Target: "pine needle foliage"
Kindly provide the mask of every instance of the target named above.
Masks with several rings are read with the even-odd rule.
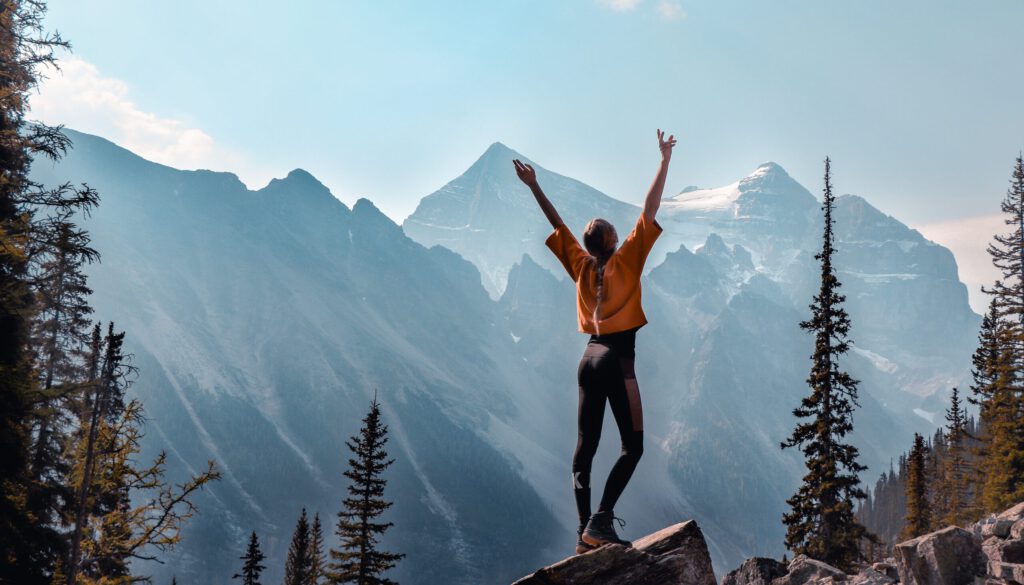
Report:
[[[924,441],[924,437],[915,432],[913,445],[908,458],[906,489],[907,513],[905,526],[901,536],[903,540],[914,538],[930,531],[932,526],[928,487],[930,479],[926,467],[927,449]]]
[[[380,537],[393,523],[380,521],[380,516],[393,504],[384,499],[385,480],[382,473],[395,461],[385,451],[388,430],[381,420],[380,406],[375,394],[368,413],[363,419],[360,434],[345,442],[353,455],[348,462],[349,468],[343,473],[351,482],[342,509],[339,513],[335,531],[341,542],[341,547],[330,551],[331,562],[329,566],[328,581],[333,584],[352,583],[359,585],[388,585],[396,583],[383,575],[406,555],[378,550]]]
[[[840,367],[839,360],[849,349],[850,318],[843,307],[845,296],[839,293],[840,284],[833,265],[834,243],[833,197],[830,159],[826,158],[824,181],[824,227],[821,251],[814,257],[820,262],[821,284],[810,306],[811,318],[799,324],[802,329],[814,335],[815,343],[810,374],[806,381],[811,391],[792,412],[800,420],[788,439],[781,443],[782,448],[798,447],[804,455],[808,472],[797,492],[786,501],[791,510],[782,516],[787,529],[785,544],[794,554],[804,554],[845,570],[862,558],[861,540],[875,538],[856,520],[853,503],[867,496],[861,486],[857,474],[867,468],[857,461],[858,449],[842,439],[853,430],[853,412],[857,405],[857,381]]]

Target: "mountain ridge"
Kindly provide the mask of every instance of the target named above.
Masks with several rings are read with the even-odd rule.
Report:
[[[425,206],[444,217],[473,218],[471,237],[453,240],[476,255],[416,239],[364,197],[348,207],[298,175],[253,192],[226,174],[148,166],[86,135],[74,133],[76,147],[59,166],[39,165],[42,180],[89,179],[104,201],[85,225],[103,255],[103,264],[89,268],[98,317],[116,320],[145,375],[135,389],[154,416],[154,432],[184,466],[215,456],[229,470],[173,559],[221,580],[250,529],[277,536],[288,532],[301,503],[326,515],[338,507],[343,440],[353,430],[374,387],[379,387],[394,434],[397,461],[391,481],[398,530],[388,543],[410,553],[397,579],[476,584],[485,576],[509,579],[560,557],[576,538],[567,469],[575,439],[576,365],[586,340],[575,328],[574,287],[542,242],[551,229],[504,157],[512,150],[495,142],[490,163]],[[794,188],[754,221],[726,213],[705,219],[663,208],[665,232],[652,253],[644,280],[644,307],[650,321],[637,335],[637,372],[644,399],[648,449],[617,511],[638,531],[664,526],[664,516],[695,518],[701,523],[716,567],[734,566],[752,553],[781,554],[780,511],[801,473],[798,455],[777,450],[805,384],[810,343],[796,327],[814,290],[817,205],[784,205],[806,197]],[[864,409],[856,440],[874,473],[916,431],[934,428],[912,410],[967,374],[975,326],[943,248],[850,239],[839,248],[857,347],[872,353],[850,354],[849,365],[862,381]],[[553,173],[541,180],[573,230],[597,213],[629,226],[640,209]],[[614,460],[612,430],[595,461],[595,478]],[[510,527],[499,543],[488,530],[497,517]],[[280,559],[284,544],[270,540],[266,554]],[[707,285],[694,281],[695,261],[707,275]],[[274,191],[292,184],[296,197],[276,197]],[[911,340],[902,331],[928,331],[927,339]],[[508,546],[521,551],[520,558],[508,559]],[[929,303],[912,305],[924,293]]]

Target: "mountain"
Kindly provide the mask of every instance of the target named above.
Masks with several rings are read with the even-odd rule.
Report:
[[[645,407],[645,433],[649,447],[620,506],[622,515],[638,522],[640,532],[664,525],[666,509],[701,522],[717,567],[727,566],[753,553],[781,557],[783,528],[780,519],[804,472],[799,453],[778,448],[796,423],[791,413],[805,394],[813,340],[798,328],[818,287],[819,268],[815,259],[823,227],[819,201],[775,163],[765,163],[731,185],[710,189],[691,188],[664,200],[658,217],[665,230],[651,252],[644,281],[644,306],[650,322],[638,333],[638,376]],[[862,382],[852,441],[860,448],[865,481],[873,481],[909,443],[915,430],[931,432],[940,421],[950,388],[966,383],[979,317],[971,311],[951,253],[856,196],[843,195],[836,202],[837,267],[853,323],[853,348],[844,365]],[[574,287],[541,244],[546,233],[536,229],[533,242],[518,243],[528,232],[506,229],[545,221],[525,187],[513,184],[497,154],[509,159],[519,154],[493,148],[482,158],[497,177],[485,177],[479,161],[451,185],[475,185],[473,201],[453,199],[450,186],[428,196],[402,227],[414,240],[424,236],[416,224],[428,202],[435,215],[443,201],[447,211],[461,218],[459,205],[486,207],[516,188],[527,205],[506,207],[502,217],[473,216],[471,248],[462,253],[482,271],[505,272],[510,253],[487,255],[485,250],[512,249],[524,255],[508,267],[508,282],[500,298],[509,328],[533,356],[533,364],[562,388],[571,389],[580,347],[571,341]],[[541,184],[575,233],[596,213],[590,202],[604,200],[593,193],[581,202],[563,194],[556,175],[537,166]],[[633,207],[619,226],[631,225],[640,209]]]
[[[88,268],[98,319],[115,320],[140,371],[132,391],[145,402],[149,418],[146,453],[165,448],[178,478],[213,457],[225,478],[203,495],[200,510],[166,565],[151,567],[159,581],[222,583],[235,571],[247,533],[255,528],[268,555],[267,582],[279,580],[287,543],[301,506],[318,513],[329,528],[344,494],[345,438],[355,433],[375,389],[381,398],[395,465],[389,469],[387,496],[395,502],[385,546],[408,554],[393,577],[404,583],[504,583],[563,557],[575,541],[569,465],[576,438],[576,367],[587,338],[575,332],[574,287],[542,242],[551,230],[511,168],[512,151],[496,142],[468,171],[431,196],[399,227],[364,198],[348,209],[311,175],[299,169],[253,192],[228,173],[182,171],[149,162],[100,138],[69,131],[75,147],[58,165],[38,160],[33,173],[41,182],[87,181],[104,200],[84,223],[104,261]],[[645,409],[645,455],[616,512],[629,521],[625,535],[643,535],[679,517],[698,519],[719,572],[752,555],[782,556],[781,514],[803,471],[799,454],[777,448],[795,422],[790,413],[804,394],[812,340],[797,328],[815,289],[819,211],[815,198],[777,166],[768,163],[729,188],[691,190],[665,201],[659,219],[666,231],[655,246],[644,281],[644,304],[650,322],[637,336],[637,371]],[[930,431],[945,389],[965,379],[977,324],[951,254],[856,197],[842,197],[837,208],[838,264],[853,321],[854,349],[847,365],[863,382],[854,438],[873,479],[918,431]],[[575,233],[595,214],[630,226],[640,209],[535,165],[542,184]],[[598,484],[617,455],[615,426],[609,421],[594,469]]]
[[[552,230],[543,215],[539,213],[533,195],[520,183],[511,160],[517,158],[531,164],[552,203],[559,209],[565,223],[578,233],[591,217],[604,217],[618,225],[624,225],[638,211],[635,206],[616,200],[576,180],[548,171],[499,142],[494,142],[469,169],[434,193],[423,198],[413,213],[401,225],[408,236],[426,246],[443,245],[474,263],[480,271],[483,285],[494,298],[499,297],[506,284],[511,266],[519,260],[523,252],[527,252],[542,266],[554,270],[560,266],[546,251],[543,241]]]
[[[100,138],[67,131],[75,146],[58,166],[37,162],[34,175],[46,182],[85,181],[99,190],[103,202],[84,223],[103,259],[88,270],[97,319],[111,320],[127,333],[126,346],[141,372],[132,389],[144,401],[148,416],[147,454],[166,448],[176,478],[213,457],[225,475],[198,503],[201,511],[185,530],[183,543],[164,566],[151,567],[160,581],[223,583],[235,572],[246,534],[255,528],[268,556],[267,582],[279,580],[290,533],[301,507],[319,512],[329,533],[344,496],[345,439],[354,434],[377,389],[391,433],[388,449],[394,458],[386,496],[396,502],[386,518],[397,524],[383,544],[409,555],[394,576],[405,583],[478,583],[486,576],[510,580],[549,556],[548,548],[574,537],[569,529],[562,530],[525,475],[486,433],[513,424],[523,409],[513,397],[533,392],[545,382],[520,364],[512,338],[497,322],[496,306],[480,285],[478,270],[449,250],[417,245],[369,201],[361,198],[350,210],[305,171],[297,170],[257,191],[248,191],[233,174],[204,171],[185,172],[150,163]]]

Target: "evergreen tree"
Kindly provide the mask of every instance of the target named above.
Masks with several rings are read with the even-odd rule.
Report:
[[[928,498],[928,477],[926,467],[926,448],[923,437],[915,432],[913,447],[908,458],[908,464],[906,488],[907,508],[906,525],[901,535],[902,539],[910,539],[926,533],[931,529],[931,508]]]
[[[1002,274],[1003,278],[995,283],[993,287],[985,291],[992,295],[1000,318],[1006,318],[1007,325],[1013,329],[1015,342],[1013,348],[1019,360],[1022,349],[1022,340],[1020,328],[1024,325],[1024,158],[1018,154],[1011,176],[1010,186],[1001,204],[1001,210],[1006,216],[1004,221],[1012,230],[1007,234],[996,234],[987,249],[994,265]]]
[[[55,65],[55,51],[70,47],[58,34],[45,32],[42,22],[45,12],[44,0],[0,0],[0,582],[24,585],[48,584],[64,549],[60,534],[51,524],[52,501],[45,488],[39,492],[31,466],[33,450],[32,430],[38,427],[38,388],[30,348],[31,326],[36,300],[31,281],[33,268],[58,240],[57,230],[76,211],[87,211],[99,201],[95,192],[87,187],[75,188],[68,184],[49,189],[29,179],[29,169],[35,157],[58,159],[64,154],[69,141],[59,128],[25,121],[30,94],[37,86],[41,69]]]
[[[265,568],[261,563],[265,558],[259,547],[259,543],[255,531],[253,531],[245,554],[240,559],[244,561],[242,571],[243,572],[234,574],[232,579],[242,579],[242,585],[261,585],[260,580],[260,575]]]
[[[67,221],[57,227],[58,237],[55,249],[48,253],[32,273],[32,287],[37,300],[31,331],[30,346],[36,378],[30,433],[34,435],[34,445],[29,468],[29,483],[26,502],[40,526],[59,526],[61,512],[71,498],[68,474],[69,464],[66,450],[74,424],[74,413],[82,394],[84,368],[89,338],[91,308],[87,301],[91,292],[86,283],[84,265],[98,259],[98,255],[89,245],[88,235]]]
[[[125,403],[124,395],[134,368],[128,365],[122,350],[124,333],[115,333],[112,322],[104,339],[100,340],[98,323],[94,328],[88,365],[90,392],[82,410],[72,468],[73,493],[69,559],[66,566],[66,584],[73,585],[80,583],[88,585],[139,581],[130,573],[129,564],[134,559],[151,560],[157,558],[154,553],[167,550],[180,542],[180,527],[196,510],[192,500],[196,492],[220,476],[210,461],[207,471],[175,486],[165,479],[166,454],[161,452],[149,467],[137,463],[144,422],[142,405],[136,399]]]
[[[983,458],[979,463],[985,476],[980,492],[981,503],[986,511],[998,511],[1024,499],[1024,157],[1017,155],[1008,191],[1001,204],[1006,223],[1012,230],[1007,234],[996,234],[987,249],[994,265],[1003,275],[992,288],[983,290],[992,295],[988,336],[995,350],[984,379],[988,384],[978,392],[982,427],[986,430],[983,438]]]
[[[58,458],[63,441],[60,435],[54,436],[54,427],[59,427],[63,421],[60,415],[69,409],[58,403],[77,394],[84,364],[83,360],[88,342],[91,323],[89,317],[93,310],[87,300],[91,293],[84,270],[84,265],[98,260],[99,254],[90,247],[88,234],[63,221],[57,229],[58,239],[51,254],[46,254],[33,275],[32,283],[37,301],[30,342],[39,390],[38,405],[38,419],[32,468],[33,476],[46,476],[48,466],[47,462]]]
[[[966,413],[960,399],[959,390],[953,387],[950,405],[945,414],[946,426],[947,458],[943,466],[943,484],[946,495],[946,507],[942,521],[946,524],[959,526],[968,522],[967,509],[968,493],[966,447],[968,439]]]
[[[1005,366],[1005,353],[1001,349],[1005,332],[1000,323],[998,307],[994,298],[991,298],[987,312],[983,317],[979,333],[979,343],[972,356],[972,382],[968,402],[979,408],[979,419],[978,440],[973,448],[972,470],[970,482],[971,492],[969,507],[971,516],[978,517],[984,514],[987,508],[982,497],[990,449],[989,422],[997,415],[995,396],[1000,393],[997,383],[1001,378],[998,371]]]
[[[308,522],[305,508],[303,508],[295,529],[287,555],[285,570],[284,585],[310,585],[313,572],[314,557],[311,539],[310,527]]]
[[[786,545],[789,550],[826,562],[844,570],[849,570],[854,562],[862,557],[861,539],[876,539],[854,517],[854,501],[867,496],[860,486],[857,474],[867,468],[857,462],[858,449],[841,441],[853,428],[852,414],[857,402],[857,381],[839,367],[839,358],[849,350],[850,319],[842,305],[846,297],[838,292],[840,284],[833,266],[834,239],[832,214],[834,202],[831,183],[830,160],[826,157],[824,184],[824,228],[822,250],[815,256],[821,265],[821,285],[811,305],[812,317],[799,326],[815,335],[815,344],[810,375],[807,379],[811,392],[793,412],[796,417],[809,420],[798,424],[789,438],[780,444],[782,448],[799,447],[804,454],[808,472],[796,494],[786,501],[792,509],[783,515],[783,522],[787,525]]]
[[[383,499],[386,481],[381,475],[395,460],[389,458],[384,446],[387,441],[387,426],[382,423],[379,405],[375,394],[368,413],[363,419],[363,424],[359,436],[353,436],[346,444],[353,454],[348,463],[349,467],[343,474],[352,481],[348,487],[348,497],[344,499],[343,510],[339,511],[336,532],[341,541],[341,550],[330,550],[330,555],[333,560],[329,567],[328,579],[331,584],[352,583],[359,585],[385,585],[395,583],[382,575],[394,566],[405,555],[377,550],[380,537],[393,523],[377,521],[378,517],[393,504]]]
[[[322,528],[318,513],[315,513],[311,534],[312,570],[308,581],[308,585],[321,585],[325,575],[326,568],[324,552],[324,541]]]
[[[940,522],[948,510],[949,504],[948,487],[944,479],[944,467],[948,458],[944,429],[937,428],[929,442],[926,438],[925,460],[926,492],[930,506],[930,530],[935,528],[935,523]]]

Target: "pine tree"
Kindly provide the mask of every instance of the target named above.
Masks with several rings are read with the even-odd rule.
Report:
[[[243,572],[234,574],[232,579],[242,579],[242,585],[261,585],[260,580],[260,575],[265,568],[261,563],[265,558],[264,554],[260,551],[258,539],[255,531],[253,531],[245,554],[240,559],[244,561],[242,571]]]
[[[942,521],[946,524],[959,526],[968,522],[967,509],[968,496],[966,446],[968,440],[966,413],[960,399],[959,390],[953,387],[950,400],[950,405],[945,414],[946,425],[947,457],[943,467],[943,484],[946,495],[946,509]]]
[[[309,585],[312,577],[314,558],[310,530],[305,508],[303,508],[295,529],[293,533],[293,537],[287,555],[285,569],[284,585]]]
[[[379,516],[393,504],[383,499],[386,481],[381,475],[395,460],[389,458],[384,446],[387,441],[387,426],[382,423],[379,405],[375,394],[368,413],[363,419],[363,424],[359,436],[353,436],[346,444],[354,456],[348,460],[349,467],[343,474],[352,481],[348,487],[348,497],[344,499],[343,508],[338,514],[336,533],[341,541],[341,550],[330,550],[330,555],[333,560],[329,567],[328,579],[331,584],[354,583],[361,585],[387,585],[395,582],[383,577],[384,573],[395,566],[405,555],[377,550],[380,537],[393,523],[376,521]]]
[[[931,509],[927,492],[928,480],[926,465],[927,450],[923,438],[920,434],[915,433],[913,447],[908,458],[908,464],[906,488],[907,506],[906,525],[901,535],[902,539],[910,539],[926,533],[931,529]]]
[[[986,383],[977,391],[983,434],[983,457],[979,463],[985,477],[980,492],[981,503],[986,511],[998,511],[1024,499],[1024,157],[1017,155],[1008,191],[1001,204],[1006,224],[1012,228],[1008,234],[996,234],[988,249],[992,262],[1003,276],[990,289],[982,289],[992,296],[987,334],[993,347],[987,350],[991,354],[983,378]]]
[[[926,438],[925,463],[925,474],[928,479],[926,483],[928,500],[930,504],[930,526],[934,529],[934,522],[940,522],[949,509],[949,500],[948,487],[944,479],[944,466],[948,457],[944,428],[937,428],[929,442]]]
[[[68,483],[69,462],[66,450],[74,424],[74,413],[83,391],[84,368],[89,338],[91,306],[87,303],[91,291],[85,282],[84,265],[97,260],[99,255],[89,246],[89,236],[69,222],[62,222],[57,229],[58,239],[56,246],[32,272],[32,287],[37,300],[29,345],[36,376],[32,420],[34,443],[29,469],[29,484],[26,500],[28,508],[40,526],[52,526],[55,533],[61,521],[61,512],[71,498]]]
[[[33,427],[38,428],[38,387],[29,348],[31,325],[36,300],[31,281],[33,269],[59,238],[56,231],[76,210],[87,211],[99,201],[95,192],[87,187],[77,188],[67,184],[52,189],[30,180],[29,171],[34,158],[60,159],[70,142],[59,128],[26,121],[25,116],[31,94],[38,84],[41,69],[56,65],[55,51],[70,47],[58,34],[45,32],[42,22],[45,12],[44,0],[5,0],[0,3],[0,195],[0,528],[0,582],[24,585],[48,584],[62,553],[63,543],[51,524],[50,511],[49,496],[36,490],[31,468]]]
[[[109,428],[123,412],[123,389],[119,383],[129,368],[124,362],[125,357],[121,351],[124,334],[115,333],[112,321],[106,336],[101,343],[98,323],[94,325],[87,364],[88,378],[88,393],[80,414],[75,467],[73,471],[74,490],[72,530],[70,536],[70,556],[66,571],[69,585],[76,585],[79,575],[83,573],[82,561],[83,543],[89,533],[90,517],[96,513],[98,507],[96,486],[98,461],[103,455],[102,434],[105,427]]]
[[[971,496],[969,507],[971,517],[980,517],[986,512],[986,506],[982,497],[990,449],[989,423],[996,415],[996,404],[994,399],[998,391],[997,383],[1000,379],[999,370],[1004,365],[1006,353],[1001,350],[1005,333],[1000,324],[999,313],[996,299],[991,298],[987,312],[983,317],[978,337],[979,343],[972,356],[972,382],[967,402],[979,408],[979,418],[978,441],[973,447],[972,472],[970,476]]]
[[[322,528],[318,512],[314,516],[314,520],[311,533],[311,538],[312,568],[307,585],[321,585],[324,578],[326,569],[324,553],[324,541]]]
[[[30,341],[40,394],[37,400],[39,416],[32,466],[33,475],[38,477],[47,475],[47,462],[57,458],[63,442],[61,435],[54,436],[54,427],[59,427],[63,421],[60,416],[67,410],[60,402],[76,396],[84,365],[83,360],[89,339],[90,322],[89,315],[94,311],[87,301],[92,289],[88,288],[84,265],[98,260],[99,254],[90,247],[88,234],[66,221],[57,226],[58,239],[52,253],[46,254],[33,275],[32,284],[37,300]]]
[[[122,353],[124,333],[115,333],[112,322],[101,342],[98,323],[94,328],[87,368],[90,381],[88,399],[83,404],[71,475],[74,497],[71,508],[70,553],[66,571],[67,585],[87,585],[137,581],[128,568],[133,559],[154,559],[154,553],[173,548],[180,540],[180,527],[197,511],[191,499],[207,484],[220,476],[210,461],[207,470],[176,486],[165,479],[166,453],[160,452],[148,468],[138,462],[144,422],[142,404],[135,399],[125,403],[124,396],[134,369],[126,363],[126,355]]]
[[[821,264],[821,286],[811,305],[812,317],[799,326],[815,335],[815,344],[810,375],[807,382],[812,391],[793,412],[796,417],[809,420],[798,424],[789,438],[780,444],[782,448],[799,447],[804,454],[808,472],[796,494],[786,501],[792,510],[782,516],[787,528],[786,547],[795,553],[807,555],[845,570],[862,557],[861,539],[876,539],[854,517],[854,501],[867,496],[860,486],[857,474],[867,468],[857,462],[858,449],[841,441],[853,429],[852,414],[857,402],[857,381],[839,367],[839,358],[848,351],[850,320],[842,304],[846,298],[838,292],[840,285],[833,267],[834,238],[832,213],[834,202],[831,181],[830,160],[826,157],[824,184],[824,228],[822,249],[815,257]]]

